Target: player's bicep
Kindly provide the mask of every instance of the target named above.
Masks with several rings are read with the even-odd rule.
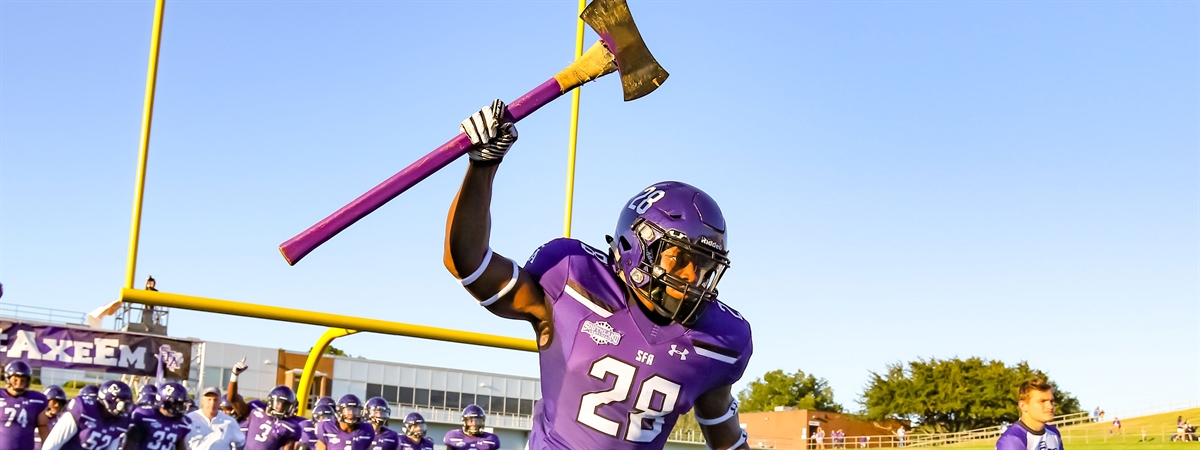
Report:
[[[480,304],[496,314],[506,318],[530,321],[536,324],[549,318],[544,291],[531,274],[514,261],[494,253],[482,270],[461,280],[465,287]]]
[[[746,432],[740,426],[737,410],[738,405],[731,393],[731,386],[720,386],[700,395],[695,402],[695,417],[707,442],[715,449],[749,449]]]

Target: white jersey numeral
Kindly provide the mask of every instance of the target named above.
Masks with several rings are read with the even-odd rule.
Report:
[[[587,253],[598,259],[602,263],[606,265],[608,264],[608,259],[606,254],[598,250],[595,250],[585,244],[581,243],[582,249]]]
[[[5,427],[11,427],[15,421],[20,428],[26,428],[28,424],[28,419],[26,409],[18,409],[10,407],[4,408],[4,412],[7,417],[5,424]]]
[[[106,434],[93,432],[89,434],[87,441],[83,446],[85,449],[96,450],[106,450],[113,442],[112,436]]]
[[[151,437],[152,441],[147,446],[149,450],[157,450],[161,449],[166,450],[170,450],[174,448],[177,437],[174,433],[168,434],[166,431],[160,430],[154,432]]]
[[[266,442],[269,434],[272,428],[271,424],[264,423],[259,426],[262,432],[254,437],[255,440],[259,442]]]
[[[654,186],[650,186],[639,195],[633,198],[628,206],[629,209],[633,210],[639,214],[645,213],[654,203],[660,200],[665,196],[665,192],[658,190]]]
[[[681,390],[681,385],[655,374],[641,383],[634,407],[634,412],[629,413],[624,439],[633,442],[651,442],[661,433],[665,418],[673,412]],[[618,437],[621,424],[596,414],[596,410],[603,405],[628,400],[636,371],[634,366],[611,356],[606,356],[592,363],[589,376],[603,381],[611,374],[616,376],[611,389],[582,395],[577,421],[593,429],[613,437]],[[656,392],[662,399],[662,408],[656,410],[653,406]],[[653,424],[650,429],[644,429],[643,424],[648,418]]]

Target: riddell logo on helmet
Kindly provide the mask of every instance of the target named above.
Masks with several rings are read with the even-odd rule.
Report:
[[[700,239],[700,243],[719,250],[724,250],[721,245],[721,244],[702,236]]]

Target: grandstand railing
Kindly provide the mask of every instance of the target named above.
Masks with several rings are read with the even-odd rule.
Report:
[[[405,414],[412,412],[418,412],[428,421],[455,424],[462,424],[462,409],[452,409],[407,405],[395,406]],[[526,430],[532,430],[532,416],[500,413],[487,413],[487,426],[492,427]]]
[[[28,320],[53,323],[86,324],[86,313],[33,306],[28,306],[9,303],[0,303],[0,317],[12,318],[22,320]]]
[[[1173,426],[1165,425],[1146,427],[1126,427],[1119,430],[1111,426],[1105,427],[1094,427],[1059,429],[1065,444],[1077,443],[1104,442],[1138,443],[1143,442],[1169,442],[1180,441],[1197,442],[1197,437],[1194,432],[1189,434],[1185,433]]]

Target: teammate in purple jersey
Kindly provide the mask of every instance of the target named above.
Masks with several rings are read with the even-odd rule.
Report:
[[[293,450],[301,439],[303,432],[299,424],[300,420],[294,414],[297,403],[294,392],[288,386],[277,386],[268,395],[264,408],[250,408],[247,420],[247,426],[245,450]]]
[[[25,361],[17,360],[9,363],[5,368],[6,388],[0,392],[0,450],[24,450],[34,448],[35,436],[44,436],[48,431],[48,419],[43,413],[48,405],[46,396],[40,392],[28,390],[32,377],[32,369]]]
[[[43,414],[45,417],[46,427],[39,427],[39,434],[38,439],[35,443],[34,450],[40,450],[50,431],[54,426],[65,411],[66,411],[67,399],[65,391],[60,387],[56,385],[50,385],[43,389],[42,393],[47,399],[47,406]],[[39,418],[39,421],[43,419]]]
[[[1036,378],[1022,383],[1018,389],[1018,407],[1021,412],[1021,418],[1003,433],[996,443],[996,450],[1064,450],[1061,435],[1057,428],[1046,423],[1052,420],[1054,415],[1053,386],[1041,378]]]
[[[752,352],[751,328],[739,313],[717,300],[717,284],[728,265],[725,220],[716,202],[702,190],[680,182],[664,182],[650,186],[623,205],[614,236],[609,238],[610,249],[603,251],[572,239],[556,239],[538,249],[523,268],[489,249],[491,188],[501,160],[518,135],[511,123],[499,123],[506,114],[504,103],[498,100],[461,123],[473,143],[467,173],[449,212],[444,263],[481,305],[502,317],[530,322],[539,346],[543,398],[535,406],[533,429],[529,441],[529,449],[661,449],[679,416],[695,407],[697,420],[710,448],[749,448],[739,423],[731,386],[742,376]]]
[[[500,448],[500,441],[497,435],[483,431],[486,420],[486,415],[481,407],[473,404],[467,406],[462,413],[463,426],[459,429],[451,429],[445,436],[443,440],[447,450],[475,449],[480,450],[495,450]]]
[[[337,401],[334,420],[319,423],[317,431],[318,439],[316,446],[317,450],[368,450],[375,434],[372,426],[364,422],[362,404],[356,395],[346,394]]]
[[[300,422],[303,434],[299,442],[299,446],[300,450],[309,450],[314,449],[317,441],[317,436],[316,431],[319,424],[333,419],[334,413],[333,407],[328,404],[322,404],[318,400],[318,404],[314,407],[311,420],[304,420]],[[324,397],[321,399],[328,399],[328,397]],[[332,403],[332,398],[328,400]]]
[[[132,390],[122,381],[106,381],[100,387],[96,397],[78,396],[68,404],[68,412],[59,420],[43,445],[43,450],[117,450],[130,426],[129,412],[134,402]]]
[[[426,437],[427,433],[427,425],[422,415],[418,413],[414,412],[406,416],[403,429],[405,434],[400,436],[398,449],[403,450],[434,450],[434,444],[432,440]]]
[[[375,435],[370,445],[370,450],[397,450],[400,438],[399,434],[387,427],[391,411],[387,401],[381,397],[372,397],[366,402],[365,413],[366,417],[372,426]]]
[[[187,450],[186,438],[190,430],[191,421],[186,417],[189,397],[186,389],[181,383],[170,382],[163,385],[162,389],[154,394],[157,406],[153,408],[139,407],[132,414],[130,427],[126,435],[124,450]]]

